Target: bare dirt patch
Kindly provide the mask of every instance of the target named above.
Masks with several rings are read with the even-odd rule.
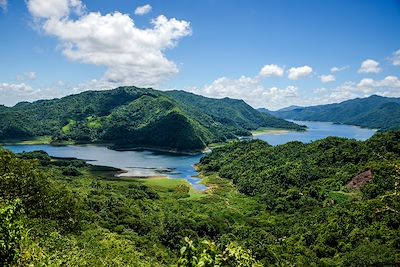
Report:
[[[351,189],[358,189],[372,180],[373,180],[374,176],[371,170],[367,170],[359,174],[354,177],[348,182],[346,186]]]

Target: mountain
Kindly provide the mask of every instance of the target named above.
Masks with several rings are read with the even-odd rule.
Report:
[[[69,140],[80,143],[105,143],[110,144],[116,148],[131,148],[144,147],[182,151],[190,151],[203,149],[208,144],[251,134],[250,131],[262,127],[274,127],[301,130],[298,125],[257,111],[241,100],[226,99],[212,99],[181,91],[163,92],[147,88],[127,87],[120,87],[116,89],[104,91],[87,91],[79,94],[67,96],[59,99],[37,101],[32,103],[24,102],[19,103],[13,107],[0,106],[0,140],[36,138],[42,136],[51,136],[52,141],[56,142]]]
[[[301,106],[292,105],[287,107],[286,107],[279,110],[280,112],[285,111],[290,111],[295,109],[302,108]],[[277,112],[275,111],[273,111],[266,108],[259,108],[256,110],[262,113],[265,113],[273,115]]]
[[[391,98],[374,95],[367,98],[359,98],[339,103],[306,107],[286,108],[270,113],[281,118],[297,120],[322,121],[328,121],[338,123],[353,125],[370,128],[376,128],[384,131],[396,129],[400,129],[400,98]]]

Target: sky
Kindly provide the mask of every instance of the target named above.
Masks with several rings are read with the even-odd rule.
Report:
[[[101,90],[115,88],[122,85],[132,85],[163,90],[184,90],[214,98],[230,97],[244,100],[255,108],[263,107],[273,110],[292,105],[306,106],[338,102],[358,97],[366,97],[373,94],[400,98],[400,1],[382,0],[279,0],[195,0],[191,1],[179,0],[138,1],[132,0],[0,0],[0,104],[11,106],[21,101],[30,101],[55,98],[88,90]]]

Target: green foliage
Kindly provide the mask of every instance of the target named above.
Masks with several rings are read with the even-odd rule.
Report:
[[[190,190],[190,186],[189,186],[185,184],[180,184],[176,186],[176,194],[175,194],[177,198],[186,198],[190,196],[189,192]]]
[[[367,98],[349,100],[338,104],[332,104],[309,107],[299,107],[287,108],[269,113],[282,118],[293,119],[297,120],[324,121],[354,125],[357,125],[363,127],[380,129],[384,131],[398,129],[400,128],[400,98],[390,98],[374,95]]]
[[[206,240],[201,241],[196,247],[193,242],[193,241],[186,237],[184,239],[185,244],[180,248],[180,257],[177,263],[178,267],[211,267],[215,266],[226,267],[252,267],[263,266],[255,260],[249,251],[244,249],[236,244],[231,243],[224,248],[217,247],[214,242]]]
[[[11,153],[7,151],[0,151],[0,198],[4,201],[11,201],[18,198],[20,199],[28,217],[35,218],[41,218],[45,217],[59,221],[59,226],[64,230],[78,228],[78,219],[80,215],[77,206],[80,205],[76,195],[62,183],[57,181],[52,180],[48,173],[45,173],[39,170],[37,162],[33,160],[23,160],[16,157]]]
[[[308,144],[294,142],[276,147],[272,147],[261,141],[237,142],[216,149],[201,160],[201,170],[232,180],[242,193],[257,198],[272,214],[265,218],[258,216],[254,219],[255,223],[247,228],[242,225],[238,226],[237,232],[233,231],[238,239],[243,238],[255,254],[261,257],[264,264],[271,263],[285,265],[297,263],[301,265],[356,266],[377,266],[399,264],[399,253],[400,199],[399,192],[400,167],[399,132],[379,133],[365,142],[336,138],[328,138]],[[374,176],[372,181],[355,191],[349,190],[345,185],[351,178],[366,170],[371,170]],[[252,240],[264,232],[263,241]],[[360,252],[360,257],[355,256]]]
[[[20,244],[21,246],[23,227],[21,221],[20,216],[23,211],[21,202],[18,198],[12,202],[6,203],[0,205],[0,266],[8,266],[14,263],[18,260],[20,253]]]
[[[82,161],[52,158],[43,152],[24,153],[17,156],[7,151],[0,151],[0,195],[2,204],[20,198],[25,216],[15,216],[17,225],[23,223],[22,239],[15,239],[19,249],[14,262],[20,266],[249,266],[395,266],[400,263],[400,161],[399,132],[378,133],[366,142],[337,138],[329,138],[309,144],[295,142],[273,147],[261,141],[237,142],[216,148],[200,161],[201,174],[209,188],[200,198],[192,198],[192,189],[178,180],[115,178],[111,170],[94,167]],[[359,189],[349,189],[345,184],[364,170],[372,170],[373,179]],[[74,168],[80,172],[79,176],[69,177],[62,174],[65,168]]]
[[[45,136],[52,136],[52,142],[101,143],[111,144],[119,148],[128,148],[145,147],[186,151],[197,151],[203,149],[207,144],[224,141],[244,135],[251,135],[250,131],[262,127],[275,127],[300,130],[299,126],[293,123],[267,115],[261,114],[242,101],[229,99],[218,100],[198,96],[181,91],[162,92],[151,89],[142,89],[134,87],[121,87],[116,89],[107,91],[89,91],[59,99],[38,101],[33,103],[21,103],[11,108],[0,109],[0,140],[4,140],[17,138],[24,139]]]
[[[62,172],[63,175],[70,176],[77,176],[81,175],[80,171],[75,167],[69,166],[65,168],[64,168]]]

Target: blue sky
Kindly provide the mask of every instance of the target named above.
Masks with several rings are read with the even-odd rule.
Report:
[[[308,0],[304,1],[240,1],[236,0],[168,1],[144,1],[122,0],[107,1],[89,0],[0,0],[0,59],[0,104],[12,105],[19,101],[58,97],[87,90],[109,89],[122,85],[136,85],[164,90],[181,89],[212,97],[225,97],[242,98],[254,107],[264,107],[275,109],[291,105],[311,105],[337,102],[356,97],[363,97],[373,94],[400,97],[400,1],[329,1]]]

